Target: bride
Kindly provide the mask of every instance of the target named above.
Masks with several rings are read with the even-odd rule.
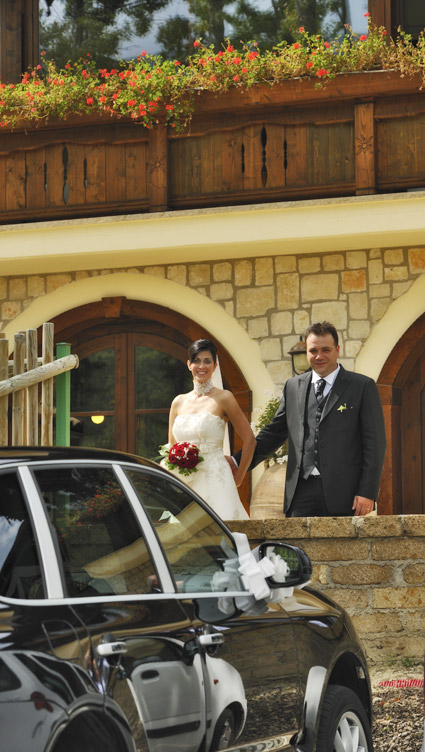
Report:
[[[189,442],[196,445],[204,461],[197,466],[197,472],[190,475],[188,480],[192,489],[203,498],[222,519],[250,519],[239,498],[236,486],[240,486],[251,461],[256,444],[256,440],[249,423],[231,392],[215,387],[211,378],[217,366],[217,349],[213,342],[207,339],[201,339],[192,343],[189,348],[187,365],[193,376],[193,391],[179,395],[173,400],[170,412],[168,441],[172,445],[178,442]],[[223,441],[227,422],[231,423],[243,442],[241,459],[234,477],[223,451]]]

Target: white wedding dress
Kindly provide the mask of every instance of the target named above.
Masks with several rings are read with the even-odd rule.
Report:
[[[212,413],[178,414],[173,426],[173,434],[176,442],[189,442],[195,444],[204,460],[198,464],[196,473],[192,473],[188,476],[178,476],[185,482],[211,506],[214,511],[224,520],[249,519],[248,515],[241,503],[231,470],[223,453],[223,442],[225,433],[226,423],[222,418]]]

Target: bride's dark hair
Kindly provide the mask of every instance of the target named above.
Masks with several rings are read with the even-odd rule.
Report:
[[[189,346],[188,351],[188,358],[190,363],[194,362],[197,355],[202,351],[210,351],[215,364],[217,361],[217,349],[215,345],[211,340],[205,339],[200,339],[195,341]]]

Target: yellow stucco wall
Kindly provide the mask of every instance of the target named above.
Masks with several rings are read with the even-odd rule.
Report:
[[[281,254],[309,254],[424,243],[425,234],[425,191],[406,194],[392,194],[289,202],[248,206],[227,207],[137,215],[43,222],[0,227],[0,274],[56,272],[72,269],[115,268],[145,264],[172,263]]]

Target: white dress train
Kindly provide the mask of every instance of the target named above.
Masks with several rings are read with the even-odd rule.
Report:
[[[208,503],[215,512],[224,520],[250,519],[240,500],[233,476],[223,451],[223,442],[225,433],[226,423],[221,417],[211,413],[206,413],[186,414],[177,415],[173,427],[173,434],[176,442],[189,442],[195,444],[199,449],[200,454],[204,461],[198,464],[196,473],[192,473],[188,476],[178,476]]]

